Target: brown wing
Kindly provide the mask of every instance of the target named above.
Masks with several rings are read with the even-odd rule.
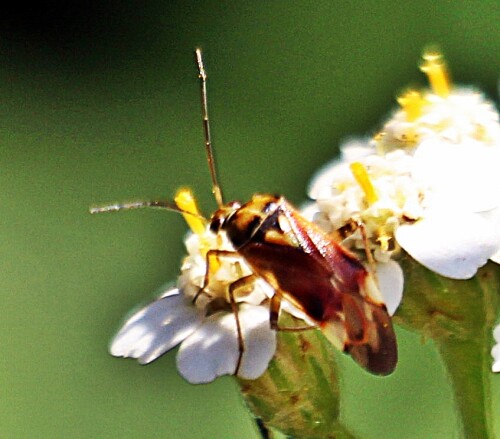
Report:
[[[331,270],[333,283],[338,283],[338,287],[342,296],[343,326],[339,332],[339,323],[328,323],[324,325],[325,336],[334,327],[333,335],[344,337],[344,350],[349,353],[359,364],[374,374],[386,375],[392,373],[396,366],[398,357],[397,350],[397,342],[391,319],[383,302],[382,297],[372,276],[361,263],[357,257],[337,243],[332,240],[314,224],[297,214],[291,209],[286,209],[287,217],[301,248],[314,254],[321,254]]]
[[[397,363],[397,342],[390,318],[384,306],[377,305],[364,301],[359,298],[344,296],[343,309],[345,317],[344,326],[347,337],[344,348],[360,365],[374,374],[387,375],[393,372]],[[326,325],[324,332],[329,331]]]

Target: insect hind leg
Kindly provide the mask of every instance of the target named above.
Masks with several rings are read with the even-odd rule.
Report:
[[[280,294],[276,293],[271,297],[270,310],[270,325],[271,329],[278,331],[289,332],[298,332],[319,328],[315,325],[298,326],[288,327],[280,326],[278,322],[281,308],[282,298]]]
[[[243,355],[245,351],[245,345],[241,325],[239,318],[239,312],[238,305],[235,298],[235,294],[238,289],[246,287],[250,283],[252,283],[256,280],[257,276],[253,274],[251,274],[237,280],[230,284],[228,292],[232,311],[235,317],[236,326],[238,343],[238,358],[234,373],[235,376],[237,376],[239,372],[241,366],[242,360]]]
[[[377,283],[378,284],[376,265],[374,257],[370,248],[370,242],[367,231],[366,226],[361,219],[357,218],[351,218],[348,222],[338,229],[333,232],[334,239],[340,242],[352,235],[359,230],[363,244],[365,255],[369,270],[372,275]]]

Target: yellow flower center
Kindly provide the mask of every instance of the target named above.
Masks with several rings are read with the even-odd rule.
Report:
[[[358,162],[354,162],[350,164],[350,169],[356,181],[359,185],[363,191],[365,196],[366,202],[370,205],[374,203],[378,200],[378,196],[375,187],[374,187],[366,168],[362,163]]]
[[[420,67],[421,71],[425,73],[427,76],[432,89],[435,94],[441,97],[447,97],[450,92],[450,83],[449,76],[446,64],[443,59],[442,54],[436,51],[428,51],[423,54],[423,62]]]

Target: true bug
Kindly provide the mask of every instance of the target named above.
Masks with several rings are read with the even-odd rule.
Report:
[[[200,49],[196,49],[196,54],[201,90],[201,100],[205,145],[217,209],[208,221],[212,232],[217,233],[224,232],[234,247],[234,252],[215,250],[209,250],[207,254],[207,269],[204,285],[200,290],[200,295],[208,285],[209,265],[212,257],[219,258],[230,257],[236,253],[246,261],[254,274],[238,281],[238,287],[258,277],[263,279],[274,288],[275,293],[271,299],[270,312],[270,324],[273,329],[278,329],[278,321],[282,300],[287,301],[306,315],[314,327],[319,327],[330,341],[341,350],[348,353],[362,366],[374,374],[386,375],[393,371],[397,362],[397,344],[391,321],[373,276],[364,266],[359,259],[316,225],[305,218],[282,195],[256,194],[246,203],[233,202],[225,203],[217,177],[212,146],[207,102],[206,75]],[[108,206],[91,210],[97,212],[146,207],[161,207],[189,214],[171,202],[151,201]],[[240,356],[235,375],[238,371],[244,347],[238,320],[237,307],[231,292],[231,302],[237,323]]]

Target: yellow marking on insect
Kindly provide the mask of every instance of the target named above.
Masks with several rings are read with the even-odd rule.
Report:
[[[378,200],[378,196],[375,187],[374,187],[366,168],[362,163],[358,162],[354,162],[350,164],[350,169],[356,181],[364,192],[367,203],[370,205],[374,203]]]
[[[187,212],[182,214],[186,222],[192,231],[202,237],[206,227],[205,221],[202,219],[194,197],[190,189],[186,188],[180,188],[177,192],[174,198],[175,203],[183,212]],[[190,213],[194,215],[188,214]]]
[[[426,102],[418,91],[410,90],[405,93],[401,96],[397,98],[397,101],[402,108],[406,114],[408,122],[412,122],[419,118],[422,114],[422,109]]]
[[[426,51],[423,55],[424,62],[420,65],[420,70],[427,75],[430,85],[435,94],[441,97],[447,97],[450,92],[450,82],[448,69],[441,53],[437,51]]]

